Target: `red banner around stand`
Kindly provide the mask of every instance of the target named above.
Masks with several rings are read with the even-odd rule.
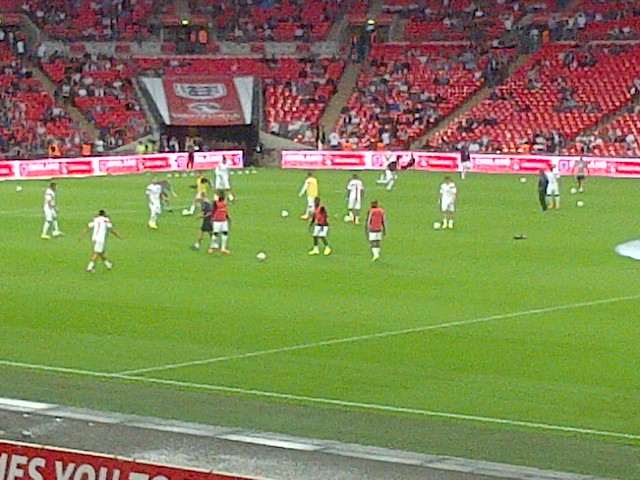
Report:
[[[460,153],[443,153],[400,151],[387,152],[377,151],[321,151],[306,150],[302,151],[282,151],[281,164],[282,168],[319,169],[368,170],[383,169],[391,161],[396,161],[400,169],[407,166],[413,157],[415,169],[426,170],[455,171],[459,169],[460,159]]]
[[[186,170],[188,157],[186,153],[162,153],[158,154],[98,157],[93,157],[7,161],[0,161],[0,180],[9,180],[39,178],[56,178],[88,176],[134,174],[148,172],[166,172]],[[197,152],[194,156],[194,170],[207,170],[215,168],[224,158],[229,168],[244,168],[244,156],[242,151],[238,150],[225,151]]]
[[[2,441],[0,445],[0,480],[73,480],[84,479],[107,480],[251,480],[246,477],[219,474],[202,470],[194,470],[135,461],[118,457],[103,456],[95,454],[49,447]]]

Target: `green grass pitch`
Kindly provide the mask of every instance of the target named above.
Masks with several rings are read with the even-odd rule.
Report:
[[[257,174],[233,175],[232,183],[239,200],[229,208],[233,221],[229,257],[190,251],[200,221],[179,215],[190,200],[193,177],[172,179],[179,196],[173,202],[179,211],[162,215],[159,231],[148,230],[145,191],[150,175],[61,180],[57,190],[63,239],[41,240],[43,181],[22,182],[21,193],[12,182],[0,183],[0,395],[258,429],[514,463],[627,479],[640,479],[640,394],[637,369],[640,364],[640,264],[613,254],[614,245],[638,237],[639,181],[589,178],[585,194],[569,195],[572,178],[563,179],[563,208],[542,214],[537,207],[535,177],[522,184],[517,176],[472,175],[465,182],[456,178],[459,197],[454,231],[434,231],[431,224],[438,219],[437,190],[444,174],[403,172],[392,193],[375,185],[376,172],[364,172],[367,202],[376,197],[387,212],[389,228],[380,262],[373,264],[362,227],[344,223],[347,172],[319,172],[320,193],[331,217],[331,256],[310,257],[311,237],[300,216],[305,201],[296,197],[305,175],[302,171],[258,170]],[[109,239],[108,252],[115,266],[109,273],[99,264],[94,275],[84,271],[92,249],[88,238],[78,241],[79,233],[101,207],[107,210],[125,240]],[[137,370],[186,363],[177,369]],[[268,254],[265,263],[255,260],[261,250]],[[292,214],[281,219],[283,208]],[[512,239],[526,233],[527,240]]]

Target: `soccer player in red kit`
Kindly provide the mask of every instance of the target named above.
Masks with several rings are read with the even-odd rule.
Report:
[[[229,234],[230,218],[228,213],[227,204],[224,193],[225,192],[219,191],[217,200],[214,201],[212,218],[213,222],[213,228],[211,248],[209,248],[208,253],[212,253],[220,246],[221,253],[228,254],[232,253],[227,249],[227,245]]]
[[[309,229],[313,231],[313,249],[309,251],[309,255],[317,255],[320,253],[319,246],[319,240],[321,239],[324,245],[324,255],[329,255],[332,251],[327,239],[329,225],[328,220],[328,214],[325,208],[321,203],[319,197],[316,197],[314,201],[314,210],[309,225]]]
[[[385,211],[378,204],[377,200],[371,201],[371,206],[367,218],[365,229],[370,243],[373,256],[372,261],[376,261],[379,259],[381,250],[380,243],[382,239],[386,234],[386,222]]]

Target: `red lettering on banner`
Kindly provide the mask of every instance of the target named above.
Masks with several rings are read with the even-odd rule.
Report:
[[[212,473],[212,472],[161,465],[83,452],[11,442],[0,441],[0,480],[252,480],[246,477]]]
[[[0,178],[9,177],[13,177],[15,174],[15,163],[13,162],[0,162]]]

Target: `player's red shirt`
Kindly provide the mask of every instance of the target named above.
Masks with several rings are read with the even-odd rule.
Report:
[[[314,212],[314,223],[319,226],[328,226],[327,212],[322,204],[321,206],[317,207]]]
[[[371,232],[378,232],[383,231],[385,224],[385,213],[383,209],[379,207],[375,207],[370,209],[367,221],[368,230]]]
[[[223,222],[228,220],[228,214],[226,201],[222,200],[216,200],[214,205],[213,220],[215,222]]]

